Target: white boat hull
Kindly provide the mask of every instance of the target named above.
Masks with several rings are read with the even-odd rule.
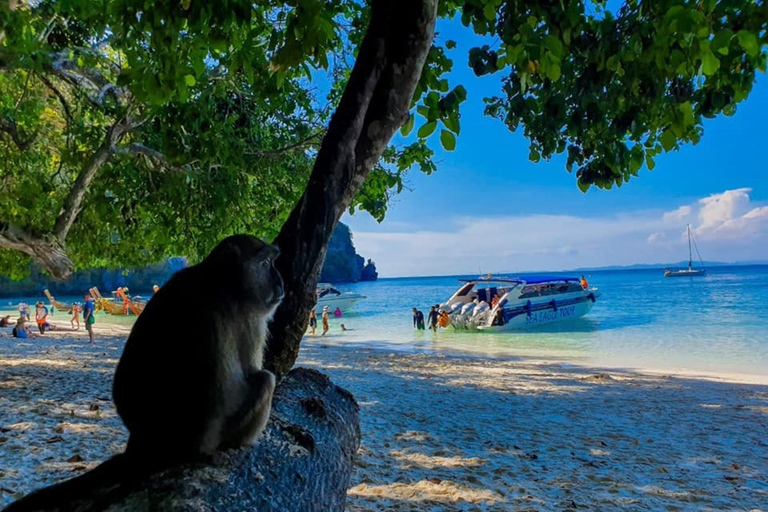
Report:
[[[546,308],[533,311],[529,314],[525,313],[517,315],[511,318],[504,325],[498,326],[481,325],[477,326],[477,330],[499,332],[529,328],[552,323],[571,320],[579,318],[587,314],[595,304],[592,300],[587,300],[576,303],[567,305]]]
[[[317,313],[322,313],[323,307],[328,305],[331,315],[338,307],[343,313],[354,307],[355,304],[365,298],[365,296],[354,294],[343,294],[340,296],[325,297],[318,299],[315,309]]]
[[[682,270],[667,270],[664,275],[669,278],[674,277],[689,277],[706,276],[706,270],[700,269],[701,270],[691,269],[686,269]]]

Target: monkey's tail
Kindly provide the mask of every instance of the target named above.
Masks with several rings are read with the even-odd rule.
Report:
[[[27,512],[54,509],[61,511],[73,510],[79,501],[90,500],[97,500],[105,498],[107,494],[119,487],[126,479],[140,476],[136,470],[135,458],[121,453],[104,462],[92,470],[80,476],[49,487],[38,490],[18,500],[5,508],[2,512]]]

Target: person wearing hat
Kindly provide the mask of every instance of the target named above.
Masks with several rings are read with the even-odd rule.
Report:
[[[12,333],[13,337],[27,339],[25,338],[36,337],[36,335],[31,332],[29,328],[26,324],[27,321],[25,316],[20,316],[17,321],[16,325],[13,329]]]
[[[324,336],[329,330],[329,320],[328,313],[329,309],[328,305],[323,307],[322,318],[323,330],[322,335]]]
[[[45,333],[46,326],[48,325],[47,319],[48,315],[48,309],[44,305],[43,301],[38,301],[36,305],[35,313],[36,321],[39,330],[41,334]]]

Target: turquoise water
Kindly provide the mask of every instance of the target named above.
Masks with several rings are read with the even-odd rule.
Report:
[[[417,331],[412,328],[411,307],[419,307],[426,315],[430,304],[443,303],[458,287],[457,277],[400,278],[337,286],[344,291],[356,291],[368,297],[340,319],[331,317],[331,331],[324,339],[316,334],[315,339],[330,343],[375,345],[399,350],[455,353],[503,358],[526,357],[562,361],[567,363],[676,372],[711,373],[727,373],[768,378],[768,266],[714,267],[705,278],[663,278],[663,270],[597,271],[585,274],[591,285],[599,288],[602,294],[590,313],[579,320],[543,326],[533,330],[505,333],[455,331],[451,328],[437,331]],[[19,300],[0,299],[0,310],[10,310]],[[110,317],[110,321],[130,323],[130,318]],[[56,314],[53,321],[66,321],[66,316]],[[60,297],[65,302],[82,298]],[[341,322],[350,330],[341,333]],[[26,298],[30,304],[37,298]]]
[[[495,357],[528,357],[554,359],[575,364],[699,373],[731,373],[746,376],[768,377],[768,266],[714,267],[706,277],[664,279],[662,270],[598,271],[585,274],[591,286],[597,286],[603,294],[589,314],[581,319],[513,333],[496,333],[455,331],[451,328],[437,331],[417,331],[412,328],[411,307],[418,307],[426,314],[430,304],[445,302],[458,286],[457,277],[400,278],[338,287],[345,291],[355,291],[368,297],[341,319],[331,319],[331,340],[352,343],[374,344],[408,350],[457,352]],[[341,322],[350,329],[342,334],[338,326]]]

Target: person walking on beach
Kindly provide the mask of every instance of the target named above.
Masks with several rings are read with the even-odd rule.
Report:
[[[435,306],[431,306],[428,314],[428,318],[430,329],[436,332],[438,323],[438,312]]]
[[[36,317],[36,321],[40,334],[44,334],[47,323],[48,311],[47,307],[45,307],[43,302],[39,301],[36,305],[35,315]]]
[[[322,319],[323,329],[322,336],[325,336],[326,334],[329,330],[329,319],[328,315],[329,307],[324,305],[322,315]]]
[[[24,302],[20,302],[18,306],[19,316],[21,317],[25,317],[26,321],[30,319],[28,309],[28,304]]]
[[[73,303],[72,310],[72,316],[70,320],[71,325],[73,329],[79,330],[80,327],[79,314],[82,310],[79,303]],[[77,327],[74,327],[76,323]]]
[[[310,331],[311,335],[315,335],[317,324],[316,312],[314,308],[310,310],[309,319],[309,323]]]
[[[95,323],[95,306],[91,297],[86,295],[84,298],[83,315],[85,327],[89,335],[89,342],[92,343],[94,342],[93,324]]]
[[[413,314],[413,326],[418,330],[425,330],[424,316],[421,311],[414,307],[412,308]]]

